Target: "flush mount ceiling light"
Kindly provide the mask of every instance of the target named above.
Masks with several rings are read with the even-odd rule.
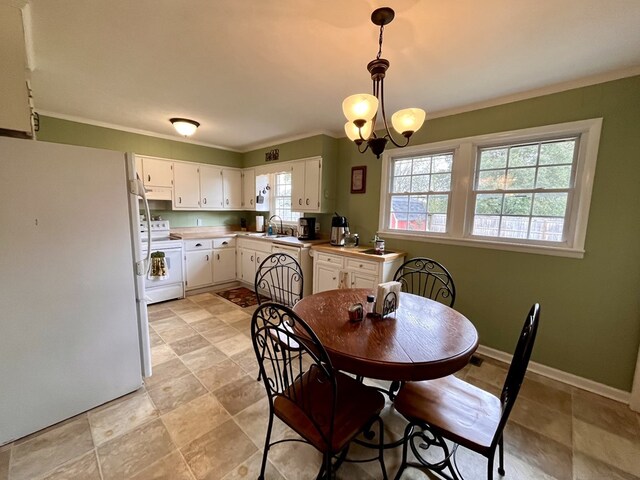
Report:
[[[419,108],[409,108],[398,111],[391,116],[392,127],[405,138],[404,144],[398,143],[393,137],[388,125],[385,111],[384,98],[384,80],[385,74],[390,64],[388,60],[381,58],[384,26],[390,23],[395,15],[393,9],[386,7],[375,9],[371,16],[371,21],[380,27],[378,55],[367,66],[373,82],[373,95],[367,94],[357,94],[347,97],[342,103],[343,111],[348,121],[345,125],[345,131],[349,139],[356,143],[361,154],[370,149],[379,159],[389,140],[397,147],[406,147],[413,133],[420,129],[426,117],[426,112]],[[379,137],[375,132],[375,126],[379,112],[385,129],[384,135]],[[364,149],[359,148],[363,143],[367,143]]]
[[[193,120],[182,118],[171,118],[170,121],[178,133],[186,137],[194,134],[196,130],[200,125],[199,123]]]

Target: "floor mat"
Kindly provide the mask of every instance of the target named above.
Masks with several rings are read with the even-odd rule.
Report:
[[[255,293],[251,290],[244,287],[240,287],[232,289],[216,292],[216,294],[232,302],[242,308],[253,306],[258,304]],[[261,300],[265,301],[269,299],[264,296],[261,296]]]

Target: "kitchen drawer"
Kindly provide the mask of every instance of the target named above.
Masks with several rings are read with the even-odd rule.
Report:
[[[197,239],[195,240],[184,240],[184,247],[186,251],[203,250],[212,250],[212,239]]]
[[[346,260],[346,268],[358,271],[367,272],[377,274],[379,266],[377,262],[366,261],[350,258]]]
[[[339,256],[329,254],[321,252],[317,252],[315,255],[315,258],[318,263],[330,264],[342,268],[343,264],[343,258]]]
[[[235,248],[236,244],[236,240],[235,237],[226,237],[222,238],[219,238],[213,239],[213,247],[214,249],[223,248],[231,248],[231,247]]]

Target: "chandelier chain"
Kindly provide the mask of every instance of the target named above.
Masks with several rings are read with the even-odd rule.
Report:
[[[376,59],[380,59],[382,53],[383,35],[384,25],[380,26],[379,43],[379,48]]]

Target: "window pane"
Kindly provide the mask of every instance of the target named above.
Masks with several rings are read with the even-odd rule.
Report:
[[[573,162],[575,146],[575,140],[568,141],[555,142],[542,144],[540,150],[540,158],[539,162],[541,165],[556,164],[570,164]]]
[[[433,161],[432,172],[434,173],[451,172],[452,166],[453,157],[450,153],[446,155],[439,155],[433,157]]]
[[[483,215],[498,215],[502,212],[503,194],[479,194],[476,199],[476,204],[475,213]]]
[[[448,195],[430,195],[428,199],[428,210],[429,214],[446,214],[448,206]]]
[[[445,174],[433,174],[431,177],[431,191],[436,191],[440,192],[445,191],[449,191],[451,188],[451,176],[450,172]]]
[[[413,174],[426,174],[430,173],[431,169],[431,160],[428,156],[427,158],[418,158],[413,161]]]
[[[519,168],[517,169],[511,169],[507,170],[506,190],[516,190],[529,189],[533,188],[535,179],[535,168]]]
[[[401,177],[395,177],[393,180],[393,184],[392,193],[404,193],[410,191],[411,177],[407,176]]]
[[[536,165],[537,158],[538,152],[538,144],[532,145],[513,147],[509,149],[509,167],[513,167],[532,166]]]
[[[394,166],[394,176],[408,175],[412,174],[411,173],[412,160],[396,160]]]
[[[530,215],[531,211],[532,198],[532,194],[505,194],[503,208],[503,215]]]
[[[510,217],[504,216],[502,219],[499,236],[507,238],[518,238],[525,239],[527,238],[529,225],[530,217]]]
[[[440,214],[436,214],[432,215],[429,215],[427,219],[427,227],[428,231],[434,232],[445,233],[446,231],[446,222],[447,218],[446,215]]]
[[[564,218],[547,218],[533,217],[531,223],[531,228],[530,239],[538,240],[559,242],[563,240]]]
[[[430,175],[414,175],[411,179],[411,192],[425,192],[429,191],[429,181]]]
[[[474,219],[473,235],[488,236],[492,236],[497,237],[499,232],[500,220],[500,216],[494,216],[476,215]]]
[[[533,215],[537,216],[558,217],[563,217],[565,216],[568,197],[568,193],[536,193],[533,203]]]
[[[570,187],[571,171],[571,165],[540,167],[538,170],[538,176],[536,184],[536,188],[566,188]]]
[[[426,231],[427,219],[426,215],[414,214],[408,214],[408,230],[419,231]]]
[[[407,228],[408,214],[405,212],[391,212],[390,217],[389,228],[398,229],[403,229],[403,230]]]
[[[504,188],[505,176],[505,170],[491,170],[489,171],[482,171],[479,173],[478,184],[478,190],[495,190]]]
[[[505,168],[507,161],[507,148],[501,148],[495,149],[482,150],[480,154],[480,170],[494,169],[501,168]]]
[[[427,196],[410,196],[409,199],[409,206],[408,211],[411,213],[416,213],[427,214]]]

